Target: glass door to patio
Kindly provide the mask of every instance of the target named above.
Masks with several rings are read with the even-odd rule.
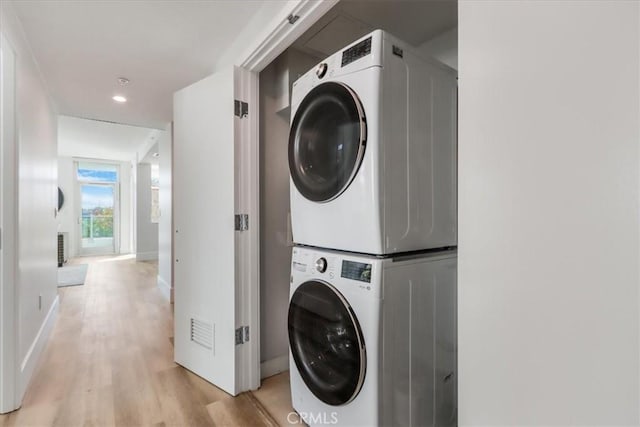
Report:
[[[100,170],[81,168],[88,165],[80,164],[78,168],[78,178],[81,209],[79,221],[80,230],[80,255],[94,255],[113,254],[117,252],[118,201],[117,186],[117,171],[104,171],[107,167],[101,165]],[[99,180],[104,182],[94,182]],[[95,173],[86,172],[91,171]]]

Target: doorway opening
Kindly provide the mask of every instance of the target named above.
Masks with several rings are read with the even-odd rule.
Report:
[[[114,164],[87,162],[77,162],[77,178],[80,207],[78,224],[79,228],[79,255],[106,255],[118,253],[119,219],[119,166]]]

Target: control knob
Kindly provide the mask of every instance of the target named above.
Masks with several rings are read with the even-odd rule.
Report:
[[[318,78],[323,78],[327,72],[328,66],[326,63],[322,63],[318,65],[316,69],[316,74]]]
[[[327,260],[323,257],[322,257],[318,259],[315,264],[315,267],[318,272],[323,273],[326,271],[327,267]]]

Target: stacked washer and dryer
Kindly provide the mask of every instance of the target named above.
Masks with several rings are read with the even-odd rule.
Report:
[[[334,54],[293,83],[289,153],[292,229],[294,242],[288,322],[292,405],[307,424],[444,426],[457,424],[456,258],[457,232],[457,163],[456,136],[457,84],[455,71],[443,65],[419,58],[405,43],[378,29]]]

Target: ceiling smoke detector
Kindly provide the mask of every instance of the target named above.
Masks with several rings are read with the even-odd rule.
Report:
[[[116,79],[121,86],[125,86],[129,84],[130,82],[130,80],[124,77],[120,77]]]

